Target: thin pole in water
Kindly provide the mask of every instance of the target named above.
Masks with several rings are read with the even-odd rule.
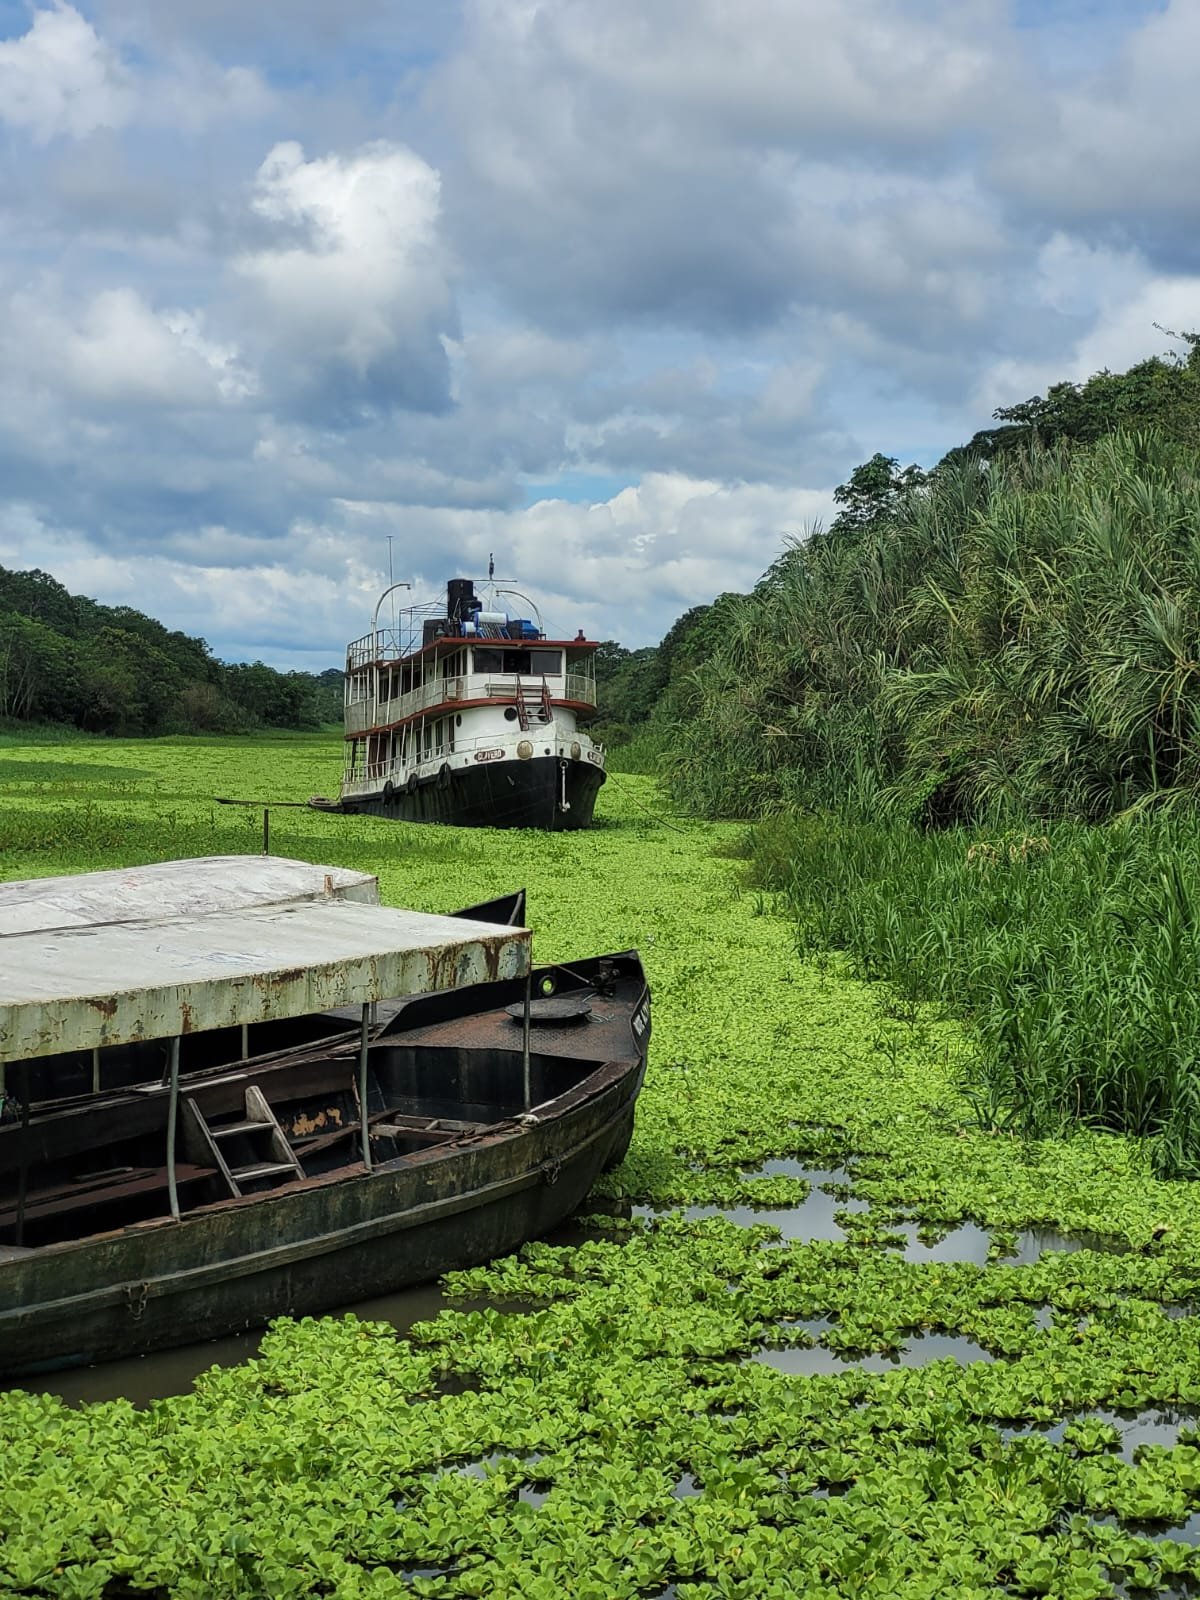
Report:
[[[369,1003],[364,1003],[362,1008],[360,1042],[358,1083],[360,1106],[361,1143],[363,1164],[368,1173],[372,1169],[367,1098],[370,1009]]]
[[[171,1216],[177,1221],[180,1217],[180,1210],[177,1185],[175,1148],[179,1090],[180,1050],[180,1039],[176,1035],[171,1041],[170,1049],[168,1118],[167,1133],[167,1179]]]
[[[269,854],[269,808],[264,807],[263,812],[263,841],[262,852],[264,856]]]

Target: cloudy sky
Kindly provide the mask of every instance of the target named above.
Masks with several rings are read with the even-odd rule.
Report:
[[[102,0],[0,0],[0,564],[46,568],[73,590],[141,608],[207,640],[221,657],[321,669],[365,626],[388,567],[427,586],[496,565],[537,597],[555,629],[653,643],[687,606],[754,582],[790,535],[830,516],[832,488],[874,450],[927,464],[987,422],[993,407],[1168,347],[1154,326],[1200,328],[1200,3],[1196,0]]]

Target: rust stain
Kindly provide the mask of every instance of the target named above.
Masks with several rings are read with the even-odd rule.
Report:
[[[87,1004],[103,1016],[111,1018],[115,1014],[117,1007],[117,999],[110,997],[92,997],[88,999]]]
[[[332,1106],[310,1116],[302,1112],[290,1123],[290,1133],[296,1137],[305,1137],[327,1128],[339,1128],[344,1124],[340,1107]]]

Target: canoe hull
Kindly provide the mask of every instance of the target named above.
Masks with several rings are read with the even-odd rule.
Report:
[[[430,1280],[447,1270],[483,1263],[551,1230],[578,1206],[602,1171],[621,1159],[629,1141],[645,1061],[603,1066],[558,1101],[539,1107],[535,1125],[505,1124],[450,1149],[426,1152],[364,1172],[359,1165],[258,1196],[222,1202],[188,1213],[178,1222],[163,1219],[10,1258],[0,1272],[0,1374],[14,1376],[150,1352],[261,1326],[276,1316],[315,1314]]]

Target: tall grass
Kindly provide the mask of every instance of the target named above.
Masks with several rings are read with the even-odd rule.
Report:
[[[981,1124],[1043,1136],[1080,1124],[1148,1136],[1159,1175],[1200,1177],[1200,818],[1166,815],[1131,819],[1103,828],[1067,823],[997,832],[957,829],[926,835],[907,827],[813,816],[777,820],[755,830],[751,871],[754,882],[788,892],[807,947],[845,949],[862,975],[887,980],[910,998],[935,1001],[970,1025],[976,1045],[964,1090]]]
[[[606,753],[606,764],[608,769],[616,773],[635,774],[653,776],[660,772],[663,755],[663,736],[661,728],[651,727],[634,733],[608,746]]]

